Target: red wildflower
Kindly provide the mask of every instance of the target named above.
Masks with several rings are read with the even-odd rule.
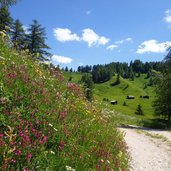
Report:
[[[20,150],[16,150],[15,153],[15,155],[19,156],[21,153],[21,151]]]
[[[58,147],[60,150],[63,150],[66,145],[66,143],[65,142],[61,140],[60,142],[59,140]]]
[[[27,160],[30,160],[32,156],[32,154],[28,152],[26,156]]]
[[[0,138],[1,138],[5,135],[2,134],[0,134]]]
[[[46,142],[48,138],[47,136],[44,136],[42,140],[39,142],[43,144],[46,143]]]

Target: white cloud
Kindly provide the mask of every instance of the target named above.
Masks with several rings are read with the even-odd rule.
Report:
[[[87,43],[88,43],[88,46],[91,47],[95,45],[104,45],[108,43],[109,41],[109,39],[103,36],[100,36],[93,31],[92,29],[88,28],[85,29],[81,31],[83,32],[82,35],[82,40]]]
[[[128,41],[132,41],[132,38],[129,37],[124,40]]]
[[[171,9],[170,11],[169,9],[165,11],[165,15],[164,20],[166,23],[171,24]]]
[[[129,38],[126,38],[122,40],[121,40],[114,42],[117,44],[122,44],[126,42],[132,42],[133,41],[132,38],[128,37]]]
[[[118,46],[118,45],[113,44],[113,45],[106,46],[108,47],[105,49],[109,50],[112,50],[119,47]]]
[[[114,42],[116,43],[108,46],[107,47],[106,49],[108,50],[112,50],[119,47],[119,44],[122,44],[126,42],[132,42],[133,41],[132,38],[129,37],[124,39]]]
[[[55,38],[59,41],[61,42],[72,41],[80,41],[80,39],[78,35],[74,33],[73,33],[67,28],[62,29],[64,28],[56,28],[53,30]]]
[[[88,28],[82,30],[82,35],[79,37],[76,33],[72,33],[68,28],[56,28],[52,31],[54,31],[54,35],[56,39],[57,40],[61,42],[72,41],[83,41],[89,44],[87,45],[90,47],[97,45],[96,46],[100,45],[104,45],[108,43],[109,41],[109,39],[103,36],[100,36],[93,31],[92,29]]]
[[[155,40],[147,40],[149,41],[145,41],[140,45],[139,45],[137,50],[136,53],[141,54],[149,52],[158,53],[162,53],[166,51],[169,46],[171,46],[171,42],[168,41],[166,42],[159,43]]]
[[[86,11],[86,15],[90,15],[92,13],[91,10],[87,10],[89,11]]]
[[[61,56],[55,55],[52,56],[52,61],[62,63],[64,64],[68,64],[72,62],[72,58],[68,57]]]

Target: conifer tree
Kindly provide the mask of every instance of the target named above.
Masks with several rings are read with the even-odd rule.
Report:
[[[120,74],[117,74],[116,82],[115,83],[116,85],[120,84]]]
[[[123,106],[127,106],[126,102],[124,100]]]
[[[24,48],[25,40],[25,33],[22,23],[17,19],[13,24],[11,32],[11,39],[14,45],[14,48],[17,48],[15,49],[20,50]]]
[[[129,72],[129,77],[133,82],[134,80],[134,74],[132,66],[131,65]]]
[[[142,109],[142,106],[139,104],[135,112],[135,114],[140,115],[144,115],[144,113]]]
[[[45,28],[44,28],[39,24],[37,20],[33,20],[33,23],[31,24],[29,29],[27,30],[30,32],[27,36],[27,39],[28,47],[30,51],[33,55],[33,58],[36,59],[36,58],[42,61],[49,60],[49,58],[51,55],[50,53],[46,51],[46,49],[50,49],[48,45],[45,44],[45,40],[47,39],[46,37]]]
[[[67,66],[65,68],[66,73],[67,72],[69,71],[69,70]]]
[[[8,35],[10,32],[11,25],[12,23],[12,19],[9,12],[7,7],[5,6],[1,6],[0,9],[0,31],[5,31]]]
[[[17,0],[0,0],[0,6],[2,7],[3,6],[7,7],[13,5],[17,3]]]
[[[82,77],[81,81],[84,83],[84,87],[85,95],[87,99],[87,100],[92,101],[93,97],[93,93],[94,83],[92,79],[92,76],[88,75],[89,74],[84,74]]]
[[[155,111],[156,114],[165,116],[169,119],[167,120],[171,120],[171,51],[170,49],[165,59],[165,70],[163,70],[161,74],[157,75],[156,95],[156,99],[154,103]]]

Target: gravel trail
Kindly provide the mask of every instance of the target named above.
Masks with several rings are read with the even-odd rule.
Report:
[[[125,133],[125,140],[127,144],[132,160],[131,161],[131,171],[171,171],[171,132],[167,131],[155,130],[143,128],[140,128],[136,127],[132,128],[126,127],[128,128],[119,128],[121,131]],[[161,136],[162,137],[158,138],[157,138],[160,134]]]

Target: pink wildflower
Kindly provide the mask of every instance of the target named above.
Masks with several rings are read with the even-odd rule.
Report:
[[[15,159],[11,159],[12,164],[13,163],[16,163],[16,160]]]
[[[28,159],[26,160],[30,160],[32,156],[32,154],[28,152],[26,158]]]
[[[15,153],[15,155],[19,156],[21,154],[21,150],[16,150]]]
[[[48,138],[47,136],[44,136],[42,140],[41,141],[42,144],[46,143],[46,142]]]

